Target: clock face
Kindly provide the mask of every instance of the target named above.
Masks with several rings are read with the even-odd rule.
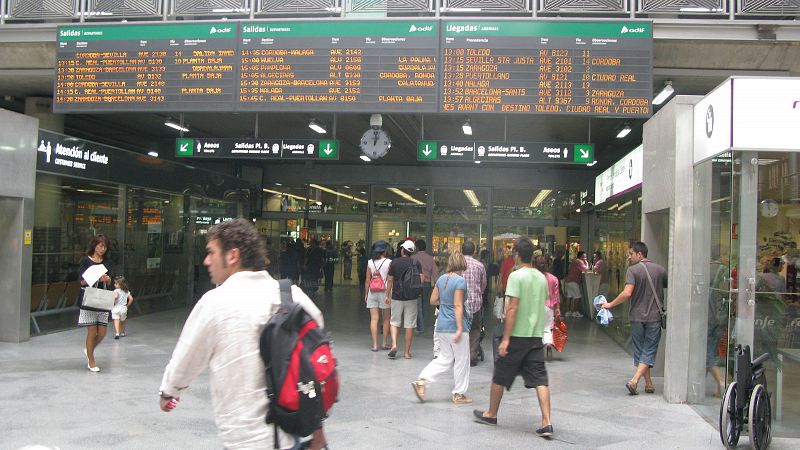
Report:
[[[759,208],[762,216],[767,217],[776,217],[779,212],[779,206],[777,202],[773,200],[769,199],[765,199],[760,203]]]
[[[391,141],[387,133],[380,129],[369,129],[362,136],[359,144],[363,153],[372,159],[380,158],[386,155],[391,145]]]

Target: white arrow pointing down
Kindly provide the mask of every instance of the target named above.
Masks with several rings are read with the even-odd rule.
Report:
[[[330,155],[332,153],[333,149],[331,149],[330,144],[327,144],[324,150],[322,151],[324,151],[326,155]]]
[[[425,148],[422,153],[426,156],[429,156],[431,154],[431,150],[430,150],[428,145],[426,145]]]

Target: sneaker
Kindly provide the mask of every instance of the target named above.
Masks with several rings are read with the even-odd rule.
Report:
[[[474,420],[476,422],[481,423],[486,425],[495,426],[497,425],[497,419],[495,418],[483,417],[483,410],[473,410]]]
[[[464,404],[468,404],[472,403],[472,399],[463,394],[460,394],[456,393],[452,395],[452,402],[455,404],[459,405]]]
[[[548,425],[540,428],[535,431],[535,433],[540,437],[548,437],[553,435],[553,427],[552,425]]]
[[[425,387],[426,381],[422,379],[418,379],[411,383],[415,393],[420,402],[424,402],[425,391]]]

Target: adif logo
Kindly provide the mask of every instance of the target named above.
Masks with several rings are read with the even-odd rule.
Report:
[[[629,28],[627,26],[623,26],[620,33],[622,34],[631,33],[643,33],[645,32],[645,28],[643,27]]]
[[[428,32],[433,30],[433,29],[432,25],[428,25],[422,26],[417,27],[417,26],[412,24],[409,29],[409,32]]]
[[[233,30],[232,29],[231,27],[219,28],[212,26],[211,31],[210,29],[210,34],[221,33],[229,33]]]

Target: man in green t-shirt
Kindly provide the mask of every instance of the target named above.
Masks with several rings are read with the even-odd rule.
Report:
[[[535,431],[537,435],[543,437],[553,436],[553,427],[550,421],[550,397],[542,338],[545,324],[545,306],[548,294],[546,277],[539,271],[532,267],[533,245],[529,239],[522,237],[517,239],[514,248],[514,256],[518,269],[510,274],[505,292],[506,300],[503,337],[498,347],[499,357],[495,363],[490,396],[489,411],[474,410],[474,421],[489,425],[496,425],[498,412],[503,393],[503,388],[509,390],[517,375],[522,375],[525,387],[536,389],[542,416],[541,427]]]

